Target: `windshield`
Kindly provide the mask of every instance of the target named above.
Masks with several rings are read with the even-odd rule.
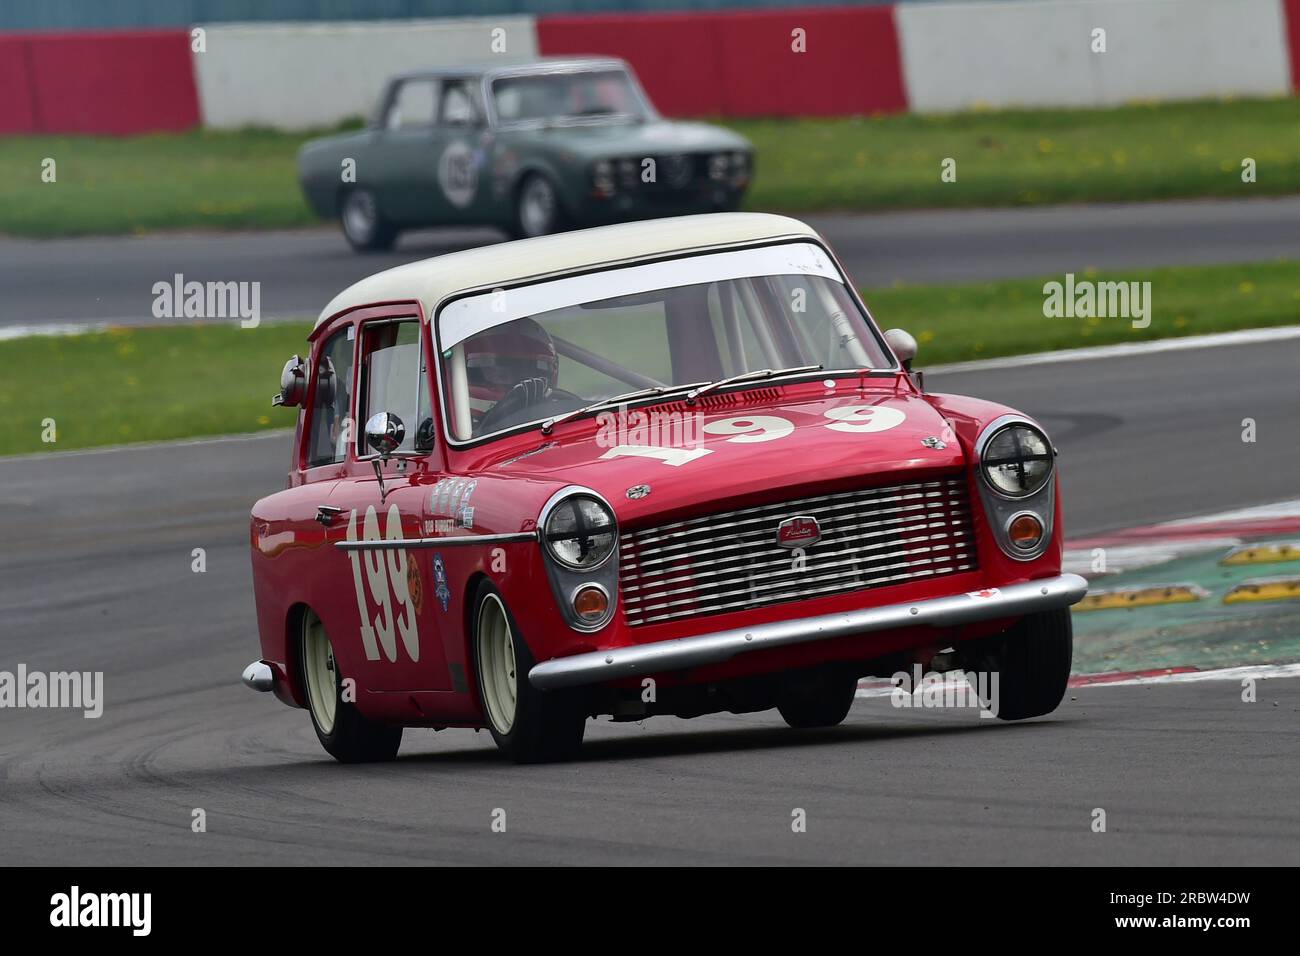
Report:
[[[451,302],[437,315],[441,372],[452,438],[463,442],[524,424],[544,421],[605,399],[642,389],[696,385],[751,371],[819,365],[829,372],[893,366],[827,254],[812,243],[793,243],[627,267],[474,295]]]
[[[557,118],[619,117],[646,118],[646,110],[629,76],[622,69],[535,74],[499,78],[492,83],[492,97],[498,120],[503,123],[538,121]]]

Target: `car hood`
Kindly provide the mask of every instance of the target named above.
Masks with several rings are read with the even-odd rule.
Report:
[[[514,131],[510,135],[529,138],[540,144],[563,150],[589,160],[630,156],[659,156],[667,153],[704,152],[715,150],[749,150],[751,145],[745,138],[728,130],[707,124],[661,120],[653,120],[642,123],[603,123],[587,125],[560,126]]]
[[[770,495],[775,488],[787,488],[786,499],[820,493],[826,486],[894,475],[909,481],[908,475],[963,467],[966,457],[946,420],[922,397],[909,393],[848,388],[841,382],[836,390],[791,400],[774,387],[705,398],[693,409],[680,402],[637,408],[623,418],[612,414],[561,425],[555,435],[538,441],[481,467],[484,474],[592,488],[609,500],[623,522],[734,499]],[[630,453],[627,446],[650,445],[667,459]],[[894,423],[879,431],[861,430],[861,425],[876,419]],[[754,441],[750,421],[766,428],[767,440]],[[643,497],[629,498],[628,490],[644,484],[651,488]]]

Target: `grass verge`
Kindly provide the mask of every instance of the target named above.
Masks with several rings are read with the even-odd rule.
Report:
[[[759,165],[748,208],[791,212],[921,207],[1009,206],[1045,203],[1254,196],[1300,192],[1300,99],[1285,99],[1140,105],[1094,110],[1022,110],[931,116],[899,115],[840,119],[730,120],[724,123],[753,139]],[[122,139],[99,137],[0,137],[0,232],[35,237],[121,233],[180,228],[272,228],[316,223],[299,193],[295,169],[297,147],[312,135],[250,130],[162,134]],[[941,164],[946,157],[956,160],[956,182],[941,182]],[[1258,181],[1242,183],[1242,161],[1255,160]],[[41,181],[42,161],[55,159],[57,182]]]
[[[244,330],[235,325],[119,329],[77,336],[20,338],[0,343],[0,454],[62,450],[123,443],[247,432],[292,425],[293,413],[269,407],[283,361],[294,352],[303,353],[310,323],[285,323]],[[1240,329],[1300,323],[1300,263],[1287,261],[1244,265],[1175,268],[1078,276],[1099,281],[1151,281],[1151,326],[1136,330],[1124,319],[1044,319],[1042,278],[944,286],[901,286],[863,292],[882,327],[901,326],[915,334],[921,346],[918,367],[972,359]],[[43,443],[44,420],[54,418],[57,442]]]

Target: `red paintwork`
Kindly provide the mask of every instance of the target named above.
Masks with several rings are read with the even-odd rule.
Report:
[[[434,550],[408,550],[419,572],[419,662],[411,661],[399,639],[395,662],[366,660],[358,634],[359,614],[349,555],[331,545],[345,536],[348,512],[380,504],[371,462],[360,461],[302,470],[304,411],[287,488],[260,501],[252,508],[253,579],[263,656],[277,670],[276,693],[287,703],[304,706],[293,654],[295,611],[309,605],[323,620],[343,672],[358,679],[358,709],[367,717],[410,724],[482,726],[467,639],[470,613],[468,597],[484,574],[498,586],[536,660],[767,622],[979,590],[1059,574],[1063,533],[1058,492],[1053,540],[1044,556],[1024,563],[1006,557],[991,536],[974,482],[973,443],[983,425],[1014,410],[989,402],[952,395],[921,395],[906,376],[838,378],[831,389],[819,380],[707,395],[696,408],[708,419],[774,413],[795,423],[794,433],[774,441],[745,444],[705,434],[704,444],[712,453],[678,468],[648,458],[599,458],[609,446],[596,442],[602,422],[592,417],[561,423],[549,437],[535,430],[459,450],[444,443],[447,430],[435,402],[436,449],[399,474],[396,461],[387,466],[388,499],[380,511],[398,507],[404,537],[439,537],[425,526],[430,487],[447,476],[475,479],[473,529],[447,532],[455,535],[533,531],[542,505],[556,490],[577,483],[601,492],[615,509],[622,530],[765,502],[858,487],[866,475],[885,486],[966,468],[979,552],[979,571],[800,602],[630,628],[619,613],[597,634],[571,630],[556,606],[537,542],[441,549],[450,596],[446,612],[435,596]],[[913,628],[740,655],[725,663],[690,671],[690,682],[713,681],[803,667],[830,660],[859,660],[898,650],[932,648],[998,631],[1010,621],[985,622],[949,632]],[[867,403],[894,406],[907,418],[889,431],[863,434],[829,430],[823,411],[840,406]],[[420,314],[418,305],[399,302],[338,315],[314,335],[309,367],[314,369],[320,344],[336,329],[373,318]],[[326,503],[345,510],[328,531],[315,521],[316,508]],[[653,488],[645,498],[628,500],[625,489],[644,482]],[[925,448],[922,437],[945,436],[945,450]],[[659,677],[667,686],[683,680],[682,674]],[[665,402],[657,410],[686,407]]]
[[[188,28],[9,34],[0,38],[0,113],[0,134],[65,133],[79,134],[134,135],[156,131],[192,129],[201,123],[199,100],[191,56],[191,40]]]

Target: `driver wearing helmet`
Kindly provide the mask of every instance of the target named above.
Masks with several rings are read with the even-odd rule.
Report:
[[[558,380],[559,366],[558,356],[551,337],[535,320],[525,317],[484,331],[467,339],[465,345],[465,360],[474,435],[482,434],[540,417],[545,414],[540,407],[548,404]]]

